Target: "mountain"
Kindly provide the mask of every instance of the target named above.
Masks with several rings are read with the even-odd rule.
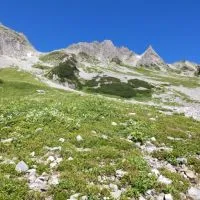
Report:
[[[35,53],[36,53],[36,51],[24,34],[20,33],[17,32],[3,25],[0,25],[0,55],[4,55],[12,57],[19,58],[26,56],[30,56]]]
[[[185,60],[177,62],[176,62],[172,64],[176,69],[178,69],[182,71],[196,71],[197,65],[198,67],[198,64]]]
[[[123,63],[126,64],[135,65],[137,61],[138,57],[139,56],[132,51],[125,47],[116,47],[111,40],[105,40],[102,42],[97,42],[97,41],[89,43],[85,42],[77,43],[79,44],[74,44],[65,49],[66,52],[69,53],[73,53],[77,55],[81,53],[84,53],[95,58],[99,61],[103,63],[108,63],[118,59],[118,61]]]
[[[153,65],[157,66],[161,66],[166,65],[162,58],[158,55],[152,47],[153,46],[149,46],[147,50],[142,54],[140,59],[138,60],[137,65],[140,66],[153,66]]]

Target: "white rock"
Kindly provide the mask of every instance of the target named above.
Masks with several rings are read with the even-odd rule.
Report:
[[[44,148],[50,151],[61,151],[62,147],[60,146],[56,147],[46,147]]]
[[[82,200],[88,200],[88,197],[87,196],[83,196],[79,199]]]
[[[157,147],[153,144],[150,142],[148,140],[144,146],[144,150],[149,153],[153,153],[152,152],[157,150]]]
[[[164,199],[167,200],[173,200],[173,198],[171,194],[165,194]]]
[[[76,138],[77,141],[79,142],[83,140],[82,136],[78,135]]]
[[[50,162],[50,168],[53,168],[57,166],[57,163],[56,162],[52,162],[51,164]]]
[[[161,175],[160,175],[158,179],[158,182],[168,185],[172,183],[172,180],[169,179]]]
[[[36,132],[37,132],[37,133],[42,131],[44,129],[40,128],[38,128],[34,131]]]
[[[160,174],[159,170],[157,169],[152,169],[151,172],[153,173],[158,177]]]
[[[43,90],[35,90],[40,94],[44,94],[47,93]]]
[[[102,135],[102,138],[106,140],[108,139],[108,136],[106,135]]]
[[[109,187],[113,192],[118,191],[118,186],[115,184],[111,183],[110,182]]]
[[[13,138],[10,138],[6,139],[1,139],[1,143],[11,143],[13,140]]]
[[[29,169],[28,171],[27,169],[27,173],[29,173],[29,175],[36,175],[36,169]]]
[[[116,122],[112,122],[111,125],[113,126],[117,126],[117,123]]]
[[[192,200],[200,200],[200,188],[192,187],[188,190],[188,195],[191,199],[192,197]]]
[[[119,178],[121,178],[126,174],[128,173],[120,169],[118,170],[116,170],[116,176]]]
[[[180,157],[176,159],[179,164],[187,164],[187,158],[181,157]]]
[[[48,161],[52,162],[56,159],[52,156],[49,156],[47,160]]]
[[[2,163],[3,164],[15,164],[15,162],[14,161],[9,159],[5,159]]]
[[[150,139],[153,143],[154,141],[155,143],[156,139],[155,137],[151,137]]]
[[[200,200],[200,188],[192,187],[188,190],[188,195],[191,199],[192,197],[192,200]]]
[[[185,171],[186,176],[190,179],[195,179],[196,177],[193,171],[189,170]]]
[[[58,185],[59,184],[59,180],[57,176],[58,175],[54,175],[52,176],[51,176],[48,182],[50,185]]]
[[[57,158],[56,161],[58,163],[62,162],[63,160],[63,158]]]
[[[120,197],[122,193],[122,191],[120,190],[116,190],[118,191],[112,192],[110,193],[114,200],[115,199],[120,199]]]
[[[36,182],[34,182],[30,184],[29,183],[29,188],[36,191],[40,190],[45,191],[48,189],[48,186],[46,181],[43,181],[37,178],[35,181]]]
[[[63,142],[61,143],[65,142],[65,139],[64,138],[60,138],[59,141],[59,142]]]
[[[131,116],[135,116],[137,114],[135,113],[130,113],[127,115]]]
[[[68,160],[71,161],[74,159],[71,157],[69,157]]]
[[[36,176],[34,175],[30,175],[28,178],[29,182],[31,183],[35,182],[36,178]]]
[[[79,198],[80,194],[81,193],[77,193],[77,194],[72,195],[71,194],[70,199],[67,200],[77,200]]]
[[[30,155],[32,157],[36,156],[35,155],[35,152],[31,152]]]
[[[140,195],[139,200],[147,200],[142,196],[141,197]]]
[[[96,134],[98,133],[94,130],[92,130],[91,132],[92,134]]]
[[[23,161],[21,161],[16,165],[15,170],[18,172],[25,172],[29,169],[27,164]]]

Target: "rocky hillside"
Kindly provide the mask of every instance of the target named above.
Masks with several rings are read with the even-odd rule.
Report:
[[[8,28],[6,26],[0,25],[0,55],[4,55],[12,57],[19,58],[26,56],[30,56],[36,52],[36,51],[34,48],[27,39],[25,35],[21,33],[19,33]]]
[[[28,41],[25,36],[1,25],[0,30],[0,66],[6,69],[0,69],[0,169],[0,200],[79,200],[169,200],[200,200],[200,135],[199,131],[200,111],[200,66],[187,60],[167,65],[151,46],[143,54],[139,55],[124,47],[117,47],[109,40],[101,42],[81,43],[72,45],[67,48],[45,53],[38,53]]]

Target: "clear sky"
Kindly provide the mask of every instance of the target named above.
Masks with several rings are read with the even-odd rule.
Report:
[[[41,51],[48,51],[66,47],[71,44],[82,41],[89,41],[109,39],[113,41],[118,46],[126,46],[137,53],[141,53],[151,44],[154,48],[166,62],[171,62],[186,59],[200,63],[200,0],[109,0],[21,0],[1,0],[0,5],[0,22],[16,30],[24,33],[35,47]]]

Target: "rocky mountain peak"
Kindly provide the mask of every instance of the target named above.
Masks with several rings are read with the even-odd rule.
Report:
[[[26,37],[23,33],[19,33],[1,24],[0,25],[0,55],[4,55],[17,58],[19,57],[30,56],[30,55],[35,53],[36,51],[32,45],[30,43]]]
[[[87,54],[90,56],[94,57],[103,63],[108,63],[114,59],[112,58],[117,58],[124,63],[128,64],[132,64],[135,65],[136,59],[136,54],[127,48],[123,47],[119,47],[115,46],[113,42],[110,40],[105,40],[101,42],[96,42],[98,41],[87,43],[88,42],[83,42],[76,44],[74,44],[65,49],[65,51],[69,53],[73,53],[77,55],[82,52]]]
[[[160,66],[158,65],[163,65],[165,64],[163,60],[156,52],[151,45],[147,48],[147,49],[142,55],[140,60],[138,61],[138,65],[144,65],[148,66],[151,65],[155,65]]]

